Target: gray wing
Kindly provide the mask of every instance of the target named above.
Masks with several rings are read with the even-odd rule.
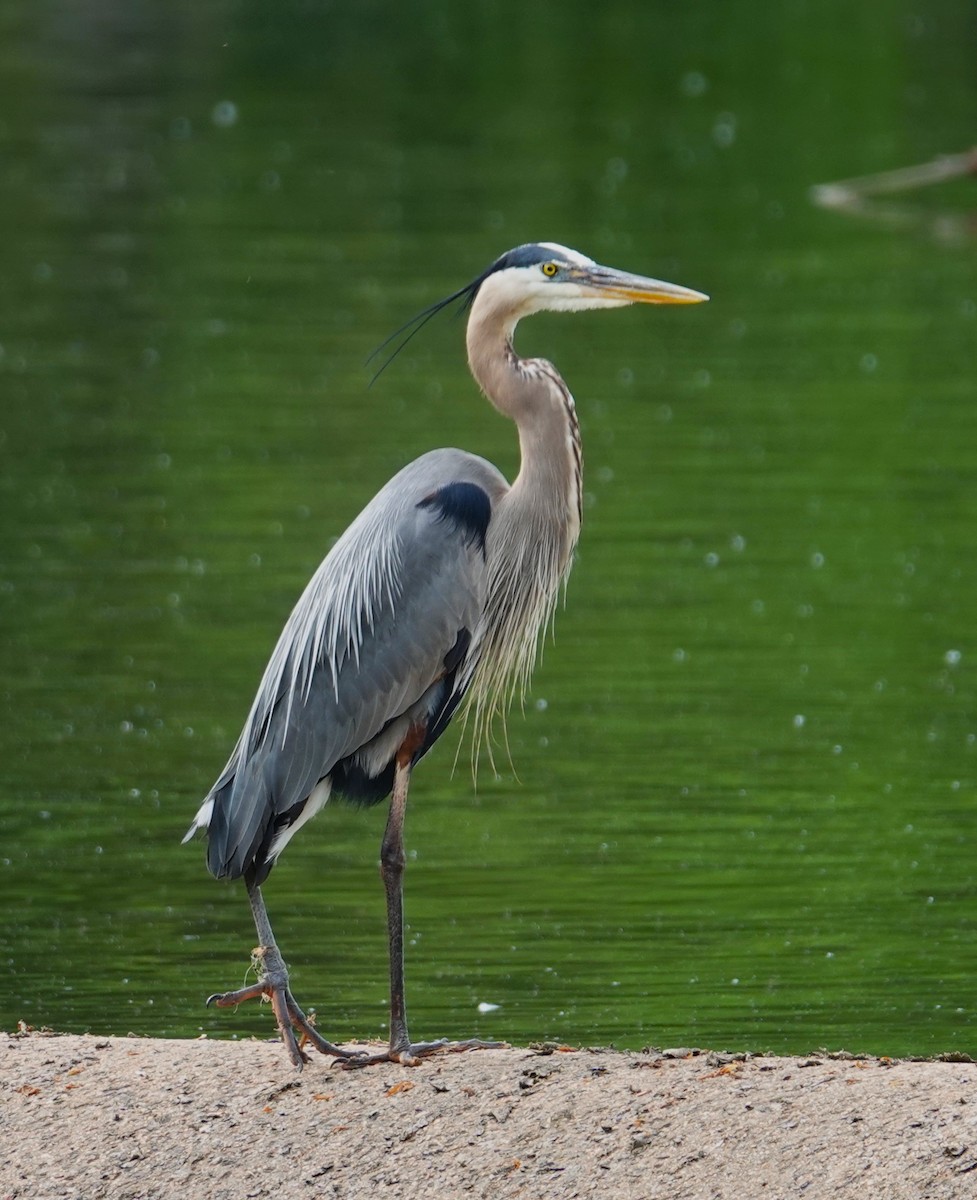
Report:
[[[376,496],[341,537],[317,570],[288,620],[264,674],[248,720],[227,766],[205,801],[191,829],[208,827],[208,865],[218,878],[253,871],[260,881],[292,831],[326,802],[334,772],[341,782],[355,777],[374,781],[373,800],[390,790],[383,776],[413,720],[431,721],[458,702],[446,694],[482,610],[485,584],[485,530],[496,502],[508,488],[503,476],[487,461],[454,449],[431,452],[402,469]]]

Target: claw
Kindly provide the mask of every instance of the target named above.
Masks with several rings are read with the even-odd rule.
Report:
[[[359,1053],[348,1051],[329,1042],[314,1027],[314,1022],[301,1010],[290,991],[284,966],[276,964],[274,969],[253,984],[235,991],[213,994],[207,998],[206,1006],[233,1007],[245,1001],[255,999],[270,999],[280,1035],[292,1064],[300,1071],[309,1059],[303,1047],[310,1045],[323,1054],[342,1060],[353,1060]],[[296,1039],[296,1030],[300,1036]]]
[[[270,997],[272,984],[262,979],[257,983],[235,991],[223,993],[212,994],[205,1002],[207,1007],[233,1007],[247,1000],[254,999],[264,999]]]

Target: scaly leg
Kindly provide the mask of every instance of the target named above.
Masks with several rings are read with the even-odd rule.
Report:
[[[232,1007],[246,1000],[264,997],[270,998],[279,1031],[291,1062],[299,1071],[308,1059],[295,1035],[296,1030],[321,1053],[345,1060],[355,1060],[357,1055],[334,1045],[322,1037],[295,1001],[289,987],[288,972],[274,937],[259,886],[246,880],[248,894],[259,940],[255,957],[260,960],[261,976],[256,983],[236,991],[212,995],[207,1000],[207,1006]]]
[[[446,1039],[423,1043],[412,1043],[409,1036],[405,1002],[404,955],[403,877],[406,860],[403,835],[413,748],[408,741],[401,749],[397,757],[389,815],[381,845],[380,868],[386,896],[388,927],[390,982],[390,1042],[388,1050],[372,1055],[363,1055],[344,1061],[343,1066],[358,1067],[383,1062],[396,1062],[410,1066],[417,1065],[422,1057],[441,1052],[459,1052],[472,1049],[501,1047],[506,1044],[475,1039],[462,1042],[450,1042]]]

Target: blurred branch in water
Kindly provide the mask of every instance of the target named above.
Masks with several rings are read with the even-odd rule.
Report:
[[[929,213],[889,202],[878,203],[874,197],[912,190],[968,176],[977,176],[977,146],[964,153],[942,156],[930,162],[826,184],[815,185],[810,192],[811,201],[819,207],[870,220],[898,229],[923,228],[944,242],[962,240],[977,234],[977,213],[944,211]]]

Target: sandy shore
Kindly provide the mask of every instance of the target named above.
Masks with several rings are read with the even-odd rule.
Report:
[[[972,1063],[728,1056],[687,1051],[645,1052],[513,1048],[440,1056],[412,1069],[389,1065],[348,1072],[318,1058],[296,1075],[278,1044],[261,1042],[179,1041],[28,1033],[0,1036],[0,1199],[5,1200],[155,1200],[381,1196],[393,1198],[524,1197],[539,1200],[591,1197],[676,1200],[859,1197],[863,1200],[957,1200],[977,1196],[977,1066]]]

